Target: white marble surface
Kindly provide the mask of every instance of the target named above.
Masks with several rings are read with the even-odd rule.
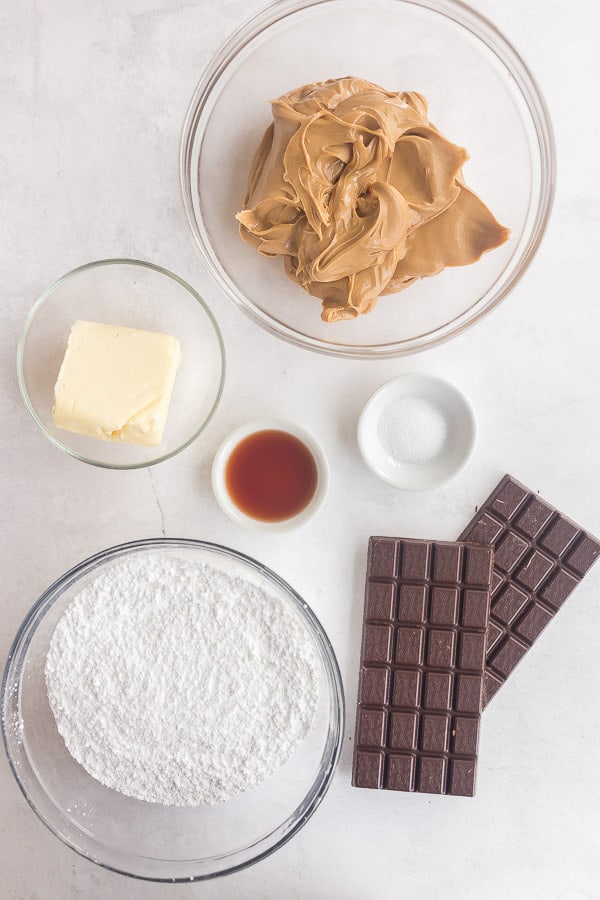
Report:
[[[378,897],[414,900],[589,900],[600,897],[600,668],[600,565],[594,570],[484,716],[477,798],[470,800],[352,790],[349,786],[366,539],[371,532],[452,539],[504,471],[511,471],[592,531],[600,534],[598,339],[600,328],[596,260],[600,237],[600,186],[597,161],[600,6],[593,0],[478,0],[477,6],[507,34],[528,61],[546,94],[556,128],[559,164],[558,194],[548,235],[529,272],[506,302],[473,330],[435,350],[399,361],[364,363],[317,357],[279,342],[240,315],[212,284],[193,248],[179,196],[177,157],[181,121],[199,72],[229,31],[260,5],[260,0],[102,0],[21,0],[0,5],[0,285],[0,495],[2,580],[0,654],[3,660],[22,617],[41,590],[73,563],[102,548],[124,540],[160,535],[197,537],[233,545],[272,566],[302,593],[321,618],[337,652],[347,692],[348,724],[341,764],[325,802],[302,832],[272,858],[242,873],[210,883],[175,887],[134,882],[101,870],[56,841],[25,803],[3,757],[0,761],[0,896],[5,900],[212,898],[359,900]],[[26,313],[39,292],[57,276],[83,261],[114,255],[134,255],[161,263],[192,282],[211,303],[225,335],[229,366],[222,406],[204,437],[180,456],[150,471],[108,472],[83,465],[55,450],[36,428],[20,401],[15,374],[15,347]],[[217,508],[209,487],[209,465],[216,446],[231,427],[250,417],[276,414],[305,423],[320,437],[334,468],[331,495],[321,515],[302,534],[300,548],[293,534],[268,537],[238,532]],[[426,495],[396,494],[362,466],[353,438],[360,407],[375,387],[393,374],[414,369],[442,374],[467,391],[478,415],[479,443],[468,468],[446,487]]]

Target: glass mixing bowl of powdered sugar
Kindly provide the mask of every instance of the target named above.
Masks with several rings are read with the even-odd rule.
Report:
[[[274,573],[257,562],[230,549],[198,541],[159,539],[117,546],[83,562],[56,581],[35,603],[16,636],[4,674],[2,720],[5,745],[14,776],[31,806],[52,832],[70,847],[100,865],[125,874],[157,881],[201,880],[238,870],[270,854],[295,834],[313,813],[327,790],[339,756],[344,724],[344,699],[338,665],[325,632],[303,599]]]

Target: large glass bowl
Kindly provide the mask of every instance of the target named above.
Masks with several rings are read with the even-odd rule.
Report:
[[[220,401],[225,375],[225,355],[221,333],[212,313],[198,293],[180,277],[158,265],[134,259],[108,259],[88,263],[69,272],[47,288],[35,303],[26,321],[17,352],[17,370],[22,397],[35,422],[55,445],[81,461],[106,468],[129,469],[149,466],[170,458],[191,444],[207,426]],[[78,319],[165,333],[175,336],[181,344],[182,359],[176,377],[161,445],[152,447],[100,440],[57,428],[52,417],[54,388],[72,324]]]
[[[264,858],[290,839],[310,818],[328,789],[340,752],[344,723],[343,689],[335,655],[321,624],[301,597],[276,574],[250,558],[225,547],[194,540],[157,539],[126,544],[99,553],[69,571],[44,592],[25,618],[11,649],[2,684],[2,723],[5,746],[15,778],[34,811],[53,833],[74,850],[103,867],[135,877],[159,881],[195,881],[234,872]],[[254,583],[281,600],[302,625],[314,649],[319,681],[320,699],[313,728],[286,763],[259,786],[215,806],[169,807],[131,799],[97,782],[71,757],[58,733],[47,697],[43,667],[56,623],[79,591],[100,573],[125,557],[138,557],[157,552],[204,563]]]
[[[200,79],[186,117],[181,144],[180,167],[184,205],[198,249],[215,279],[230,299],[267,330],[295,344],[324,353],[354,357],[396,356],[433,346],[463,331],[493,309],[517,283],[534,255],[547,224],[554,191],[555,165],[553,136],[545,104],[526,64],[498,30],[473,10],[456,0],[285,0],[266,7],[234,33],[216,55]],[[424,279],[399,294],[381,297],[373,313],[354,320],[327,324],[320,320],[320,301],[307,294],[284,274],[282,261],[262,257],[240,239],[235,214],[242,206],[251,161],[260,139],[271,118],[269,101],[302,84],[349,75],[368,79],[388,89],[420,91],[428,100],[431,120],[449,140],[467,148],[471,158],[464,170],[466,182],[480,195],[502,224],[512,229],[512,240],[469,267],[449,269],[434,277]]]

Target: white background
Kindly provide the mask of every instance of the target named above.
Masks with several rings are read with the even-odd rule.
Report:
[[[600,898],[600,565],[595,568],[486,712],[482,729],[477,797],[469,799],[355,790],[349,786],[366,542],[371,533],[453,539],[503,473],[508,470],[591,531],[600,534],[600,453],[598,248],[600,244],[598,109],[600,8],[595,0],[479,0],[476,6],[502,29],[528,61],[547,99],[556,129],[559,169],[558,192],[549,231],[528,273],[502,306],[471,331],[441,347],[400,361],[369,362],[334,360],[289,347],[243,318],[211,283],[193,246],[179,196],[177,160],[181,123],[198,74],[228,33],[261,4],[259,0],[101,0],[4,0],[0,7],[0,480],[1,545],[0,656],[4,659],[19,624],[40,591],[75,562],[117,542],[158,535],[195,537],[229,544],[274,568],[306,598],[321,619],[337,651],[347,694],[348,723],[341,762],[328,796],[307,826],[284,848],[254,868],[216,882],[175,887],[137,882],[103,871],[59,843],[27,807],[3,757],[0,761],[0,896],[5,900],[212,898],[462,900],[579,900]],[[191,282],[212,306],[225,336],[229,368],[221,407],[206,433],[182,455],[149,471],[110,472],[83,465],[52,447],[30,419],[19,398],[14,363],[16,344],[26,313],[41,290],[62,273],[85,261],[110,256],[134,256],[163,264]],[[469,466],[446,487],[424,496],[395,492],[372,476],[359,459],[353,432],[361,406],[381,381],[410,369],[447,376],[469,395],[478,417],[479,443]],[[209,466],[217,445],[229,430],[250,417],[275,414],[297,421],[313,431],[328,452],[333,474],[330,498],[319,517],[300,533],[267,538],[239,532],[219,511],[209,489]]]

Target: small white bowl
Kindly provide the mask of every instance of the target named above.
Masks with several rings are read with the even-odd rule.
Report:
[[[329,485],[329,466],[324,452],[315,439],[302,428],[290,422],[274,419],[260,419],[242,425],[229,434],[217,451],[213,461],[211,478],[214,495],[223,512],[235,523],[247,529],[259,532],[285,532],[305,524],[322,506],[327,496]],[[268,430],[282,431],[290,434],[300,440],[312,454],[317,468],[317,484],[313,497],[302,511],[289,518],[274,522],[259,520],[245,514],[233,501],[226,487],[225,472],[228,460],[235,447],[245,438],[252,434]]]
[[[437,487],[447,481],[463,467],[469,458],[475,445],[476,425],[472,408],[464,396],[455,386],[440,378],[428,374],[408,373],[396,377],[382,385],[371,397],[365,406],[358,422],[357,435],[359,449],[365,462],[374,473],[393,486],[407,490],[422,491]],[[383,445],[379,436],[379,430],[393,403],[406,398],[429,402],[445,419],[446,437],[438,451],[424,462],[408,462],[393,458]]]

